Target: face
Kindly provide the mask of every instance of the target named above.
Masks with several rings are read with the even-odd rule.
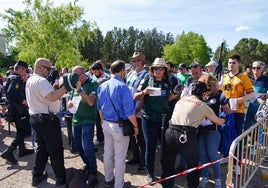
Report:
[[[202,73],[202,69],[199,67],[195,67],[197,68],[193,67],[190,69],[190,73],[194,80],[197,80],[201,77]]]
[[[235,72],[239,71],[239,62],[235,59],[230,59],[229,57],[228,64],[228,68],[230,72]]]
[[[140,71],[143,69],[143,65],[141,60],[133,59],[132,58],[131,62],[133,70]]]
[[[21,66],[18,66],[18,68],[16,72],[21,76],[24,77],[26,74],[27,76],[27,71],[25,67]]]
[[[79,70],[75,70],[74,73],[78,75],[78,78],[82,85],[87,79],[87,77],[84,70],[82,69],[77,69]]]
[[[48,75],[52,72],[53,68],[52,69],[52,64],[48,62],[44,62],[40,65],[41,73],[44,77],[48,77]]]
[[[101,77],[102,73],[102,71],[100,70],[91,70],[91,73],[97,77],[97,78]]]
[[[163,67],[152,67],[153,74],[156,79],[157,80],[161,80],[163,77],[165,72],[165,68]]]
[[[255,65],[252,67],[252,71],[254,75],[258,77],[261,76],[262,72],[264,71],[264,67],[262,65],[258,64],[256,65]]]

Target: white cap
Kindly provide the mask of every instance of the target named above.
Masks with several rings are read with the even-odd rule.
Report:
[[[218,66],[218,63],[212,60],[213,61],[211,61],[205,65],[205,67],[212,66]]]

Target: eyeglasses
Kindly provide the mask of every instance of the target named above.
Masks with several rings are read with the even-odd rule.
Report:
[[[253,70],[257,69],[258,70],[262,68],[263,67],[252,67]]]
[[[156,70],[163,71],[166,69],[162,67],[154,67],[153,70],[154,70],[158,71]]]
[[[49,67],[42,65],[42,67],[48,69],[46,70],[50,72],[52,69],[52,67]]]

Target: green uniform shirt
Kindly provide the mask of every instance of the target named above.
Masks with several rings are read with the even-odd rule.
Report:
[[[169,112],[168,97],[170,94],[171,89],[170,85],[162,81],[155,81],[154,79],[154,87],[161,88],[161,96],[150,96],[148,95],[144,96],[142,110],[142,116],[147,119],[154,121],[161,121],[162,117],[162,114],[168,114]],[[149,78],[150,77],[147,77],[142,84],[142,90],[143,90],[148,86]]]
[[[81,98],[77,111],[74,115],[73,113],[72,124],[74,126],[76,126],[84,124],[95,124],[97,115],[96,103],[92,106],[90,106]],[[86,93],[87,95],[92,94],[97,94],[98,83],[97,82],[92,80],[93,79],[89,79],[81,86]],[[73,90],[71,98],[72,97],[78,96],[81,97],[79,93],[75,90]]]

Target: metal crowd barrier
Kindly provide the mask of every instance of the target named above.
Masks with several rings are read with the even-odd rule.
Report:
[[[267,147],[268,149],[268,123],[267,116],[263,118],[244,132],[233,141],[230,147],[229,154],[228,168],[228,172],[226,182],[226,187],[231,188],[240,188],[247,187],[254,175],[257,171],[266,156],[267,156],[268,152]],[[235,169],[236,165],[240,165],[240,175]]]

